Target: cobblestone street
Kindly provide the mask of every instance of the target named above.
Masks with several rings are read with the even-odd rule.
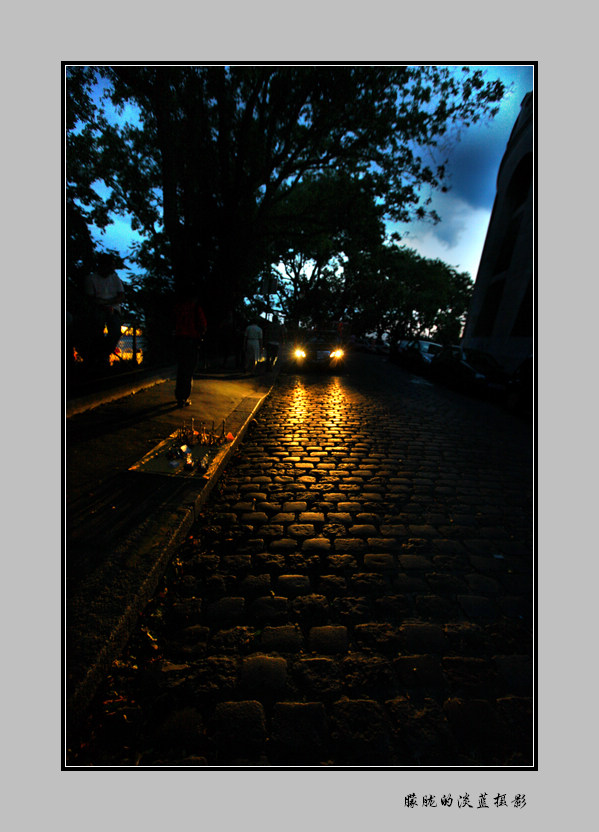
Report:
[[[534,451],[532,426],[492,404],[464,397],[415,377],[377,356],[355,354],[343,376],[282,374],[174,561],[121,658],[114,665],[87,723],[84,742],[70,751],[73,764],[86,766],[531,767],[534,763],[534,590],[533,493]]]

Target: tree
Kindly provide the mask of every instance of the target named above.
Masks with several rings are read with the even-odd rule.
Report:
[[[460,273],[443,262],[422,257],[412,250],[401,248],[389,253],[389,275],[395,284],[394,307],[389,314],[391,322],[389,329],[393,341],[401,338],[434,336],[440,340],[455,343],[459,338],[465,319],[473,287],[468,273]]]
[[[132,276],[127,293],[131,300],[130,304],[143,321],[145,347],[144,348],[144,361],[148,363],[164,363],[175,359],[173,334],[174,316],[174,280],[169,255],[168,243],[163,233],[158,233],[133,247],[131,258],[143,271]]]
[[[378,249],[382,244],[384,237],[382,210],[375,202],[369,177],[358,178],[342,173],[332,172],[319,177],[308,177],[287,195],[273,219],[273,226],[281,228],[275,235],[276,242],[271,249],[271,256],[277,265],[271,269],[279,284],[279,300],[287,319],[297,325],[300,320],[308,324],[315,324],[325,318],[338,320],[347,317],[348,296],[345,264],[360,253]]]
[[[376,332],[379,338],[394,327],[398,311],[404,304],[405,287],[402,281],[403,273],[400,267],[402,261],[395,246],[389,247],[381,245],[371,250],[354,256],[346,265],[346,281],[348,301],[348,311],[346,315],[352,322],[352,330],[356,336],[362,336],[368,333]]]
[[[392,340],[433,335],[452,344],[458,340],[464,322],[473,288],[468,273],[459,273],[442,261],[424,258],[412,249],[386,245],[355,259],[346,265],[348,272],[347,281],[350,288],[350,304],[353,309],[353,331],[359,335],[375,331],[379,337],[388,332]]]
[[[140,125],[117,126],[94,120],[95,144],[92,162],[112,190],[105,209],[129,211],[140,230],[149,237],[163,232],[175,286],[194,282],[203,293],[207,308],[217,317],[244,297],[275,260],[284,226],[298,233],[298,219],[282,210],[300,185],[323,178],[332,171],[366,183],[384,217],[399,220],[431,214],[423,188],[443,186],[444,160],[432,166],[424,162],[422,149],[439,149],[439,141],[448,131],[494,114],[504,91],[500,81],[485,82],[482,73],[463,67],[459,74],[444,66],[282,66],[118,66],[93,68],[111,85],[111,98],[117,106],[133,100],[140,111]],[[71,160],[68,165],[69,180],[86,179],[87,173]],[[93,205],[94,197],[78,188],[83,205]]]
[[[83,274],[91,268],[94,259],[95,249],[88,227],[93,218],[101,224],[102,219],[97,211],[92,216],[92,209],[97,207],[99,199],[92,186],[99,163],[99,150],[95,138],[101,131],[96,120],[96,113],[91,100],[91,92],[95,75],[85,67],[72,67],[67,74],[65,106],[65,117],[67,134],[66,147],[66,159],[67,175],[65,199],[66,263],[67,289],[73,291],[78,285]]]
[[[98,254],[89,228],[92,223],[101,229],[110,222],[109,212],[94,185],[102,174],[102,147],[98,138],[109,133],[109,125],[94,105],[92,95],[96,75],[92,69],[87,67],[70,67],[67,73],[65,108],[66,143],[65,148],[67,178],[66,183],[64,211],[65,251],[65,295],[68,327],[65,342],[67,367],[72,370],[74,349],[82,356],[88,355],[90,350],[90,321],[91,307],[83,289],[83,279],[96,265]]]
[[[461,338],[474,288],[470,274],[466,272],[458,272],[453,268],[437,259],[434,263],[439,272],[445,276],[446,284],[444,303],[437,310],[434,324],[436,340],[446,344],[457,344]]]

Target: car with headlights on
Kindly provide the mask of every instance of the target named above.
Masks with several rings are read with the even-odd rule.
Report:
[[[344,371],[347,354],[347,347],[339,333],[333,330],[327,330],[311,333],[303,338],[298,338],[292,348],[290,358],[292,366],[297,370],[308,369],[323,369],[338,372]]]

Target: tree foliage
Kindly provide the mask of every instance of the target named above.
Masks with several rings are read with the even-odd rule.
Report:
[[[459,339],[473,290],[473,286],[468,273],[461,273],[439,260],[431,260],[406,247],[383,246],[376,250],[354,260],[346,266],[350,291],[350,308],[354,310],[353,327],[357,334],[376,332],[380,336],[387,331],[393,339],[434,335],[445,342],[454,343]]]
[[[347,305],[356,292],[342,275],[347,263],[356,262],[350,274],[357,274],[360,259],[363,276],[369,249],[374,259],[380,256],[382,222],[386,219],[405,221],[415,217],[435,216],[430,207],[430,188],[443,187],[446,161],[440,151],[444,135],[495,113],[504,90],[500,81],[486,81],[481,72],[435,65],[373,66],[266,66],[117,65],[67,68],[67,215],[103,227],[113,212],[127,213],[146,241],[133,254],[163,290],[192,284],[202,292],[208,310],[216,319],[259,288],[259,279],[280,261],[296,281],[294,315],[317,301]],[[108,120],[92,95],[93,83],[102,80],[113,107],[133,106],[138,117],[134,122]],[[84,239],[83,227],[69,219],[71,246],[68,260],[80,263],[74,238]],[[93,184],[101,181],[109,195],[101,200]],[[371,278],[381,267],[370,262]]]
[[[279,301],[287,319],[297,325],[301,320],[316,323],[319,317],[348,318],[348,297],[345,266],[354,256],[376,250],[381,246],[385,235],[381,206],[375,203],[368,176],[361,179],[342,173],[331,172],[319,177],[308,177],[288,194],[275,215],[275,223],[280,227],[271,255],[276,265],[271,269],[279,284]]]

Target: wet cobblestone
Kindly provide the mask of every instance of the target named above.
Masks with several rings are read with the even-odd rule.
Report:
[[[531,766],[533,741],[533,650],[532,437],[530,427],[484,402],[471,401],[427,385],[410,383],[410,377],[387,364],[369,364],[344,378],[282,376],[171,567],[121,659],[115,663],[89,722],[89,738],[73,755],[75,764],[130,766]]]

